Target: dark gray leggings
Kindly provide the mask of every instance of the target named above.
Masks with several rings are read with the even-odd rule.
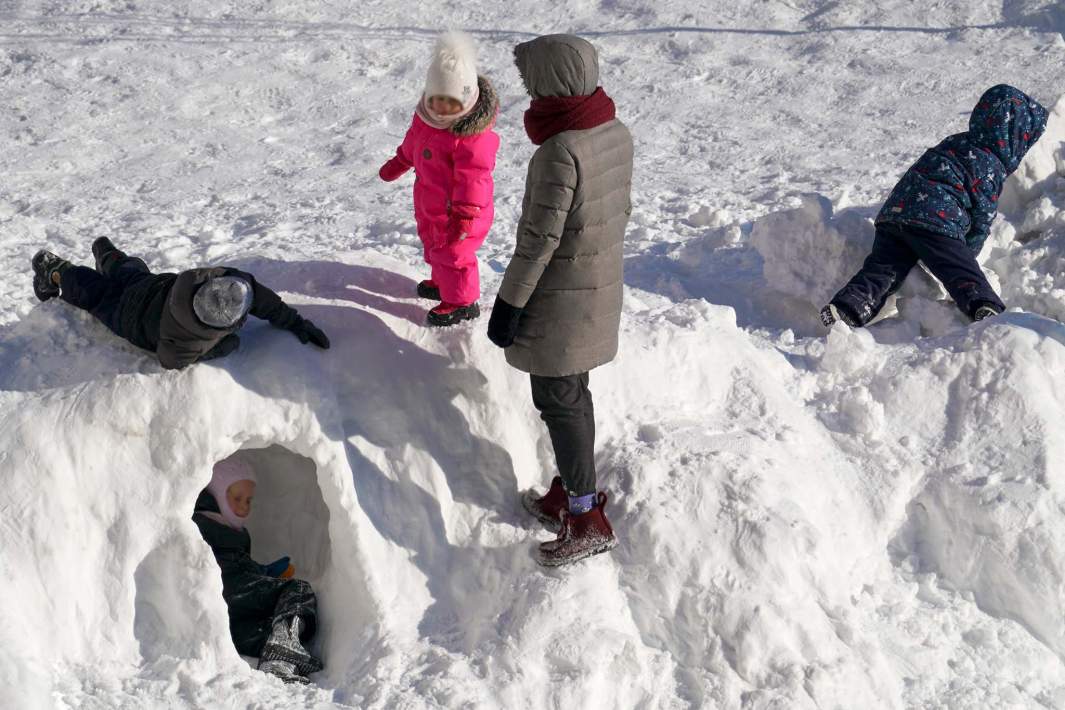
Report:
[[[592,396],[588,388],[589,378],[588,373],[561,377],[547,377],[531,375],[532,399],[548,429],[555,454],[558,471],[569,494],[579,496],[596,492],[596,476],[594,458],[595,425]]]

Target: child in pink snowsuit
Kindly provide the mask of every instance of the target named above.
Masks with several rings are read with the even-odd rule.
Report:
[[[423,244],[425,261],[431,266],[431,278],[418,284],[417,295],[440,302],[426,315],[429,325],[447,326],[479,316],[480,285],[476,252],[486,237],[494,216],[492,173],[500,140],[493,130],[499,103],[491,83],[476,72],[474,47],[469,36],[459,33],[446,33],[436,42],[424,92],[417,106],[413,122],[395,156],[383,165],[378,173],[384,181],[394,181],[413,167],[415,171],[414,204],[418,233]]]

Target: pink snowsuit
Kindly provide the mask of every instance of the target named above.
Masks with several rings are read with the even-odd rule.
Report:
[[[500,141],[493,129],[498,104],[489,83],[482,76],[479,80],[481,95],[472,112],[449,129],[433,128],[415,114],[413,122],[395,156],[381,168],[380,175],[384,180],[394,180],[411,168],[415,169],[414,198],[415,215],[419,236],[423,244],[425,261],[431,266],[431,278],[439,288],[441,300],[446,303],[466,305],[479,300],[480,288],[476,252],[486,237],[494,218],[493,183],[492,174]]]

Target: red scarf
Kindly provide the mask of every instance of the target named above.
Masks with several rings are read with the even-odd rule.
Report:
[[[600,86],[591,95],[571,97],[549,97],[533,99],[528,110],[524,114],[525,129],[532,142],[536,145],[540,145],[555,135],[564,131],[590,129],[615,119],[615,104]]]

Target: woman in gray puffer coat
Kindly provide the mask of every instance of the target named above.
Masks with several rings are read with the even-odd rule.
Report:
[[[598,56],[591,43],[571,35],[549,35],[518,45],[513,55],[532,102],[525,114],[526,132],[538,148],[530,161],[515,251],[506,273],[489,322],[489,339],[506,350],[508,364],[531,375],[533,401],[549,430],[559,471],[546,495],[527,492],[522,500],[527,510],[560,534],[556,540],[540,545],[539,562],[554,567],[614,548],[617,541],[603,511],[607,494],[597,491],[594,463],[594,419],[588,372],[612,360],[617,352],[623,288],[623,237],[631,210],[632,138],[624,124],[615,118],[615,105],[599,85]]]

